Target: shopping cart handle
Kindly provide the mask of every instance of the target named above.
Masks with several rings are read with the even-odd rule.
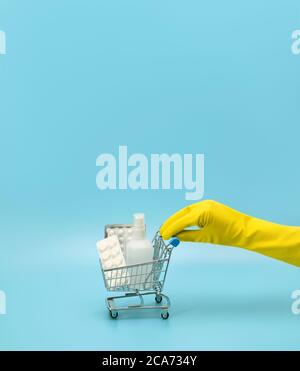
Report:
[[[176,237],[172,238],[169,242],[169,245],[173,245],[171,246],[176,247],[180,244],[180,240],[177,238]]]

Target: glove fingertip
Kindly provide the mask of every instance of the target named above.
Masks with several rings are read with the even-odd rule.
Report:
[[[161,235],[164,236],[164,235],[168,235],[168,233],[167,233],[170,228],[169,229],[169,225],[170,223],[168,221],[168,220],[164,222],[161,226],[159,230]]]
[[[161,235],[164,240],[167,240],[171,238],[173,236],[166,230],[162,230],[161,228],[160,233]]]

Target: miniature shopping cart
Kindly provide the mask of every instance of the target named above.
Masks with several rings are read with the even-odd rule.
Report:
[[[171,304],[169,297],[162,293],[173,248],[179,245],[179,240],[175,237],[166,244],[158,232],[157,232],[152,242],[154,250],[153,261],[132,265],[128,265],[116,268],[107,269],[103,269],[100,259],[101,268],[106,289],[112,292],[124,292],[124,295],[110,297],[106,298],[106,302],[111,318],[117,319],[119,311],[124,311],[142,309],[155,309],[161,311],[161,317],[166,320],[169,316],[169,308]],[[131,237],[132,229],[132,225],[121,224],[105,225],[105,238],[113,235],[117,235],[123,252],[125,251],[126,243]],[[131,298],[139,298],[138,303],[124,306],[115,305],[117,301]],[[157,304],[150,305],[146,305],[144,301],[144,296],[153,295]]]

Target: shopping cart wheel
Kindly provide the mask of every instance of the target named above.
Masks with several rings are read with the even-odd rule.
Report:
[[[157,303],[161,303],[162,301],[162,296],[158,294],[155,296],[155,300]]]
[[[118,312],[114,312],[110,311],[110,314],[111,318],[116,319],[118,316]]]
[[[165,320],[169,318],[169,312],[165,312],[161,313],[162,320],[163,319]]]

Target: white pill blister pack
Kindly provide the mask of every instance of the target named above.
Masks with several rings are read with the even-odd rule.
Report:
[[[116,235],[112,235],[102,240],[97,242],[97,249],[101,262],[103,270],[107,270],[115,268],[125,267],[126,265],[125,259],[122,251],[118,237]],[[109,280],[112,286],[120,286],[128,284],[126,277],[116,278],[116,273],[118,272],[113,271],[105,272],[106,279]]]
[[[117,236],[118,239],[120,244],[121,249],[125,258],[126,255],[126,244],[132,237],[132,227],[129,225],[123,225],[125,226],[117,225],[107,225],[105,229],[105,236]]]

